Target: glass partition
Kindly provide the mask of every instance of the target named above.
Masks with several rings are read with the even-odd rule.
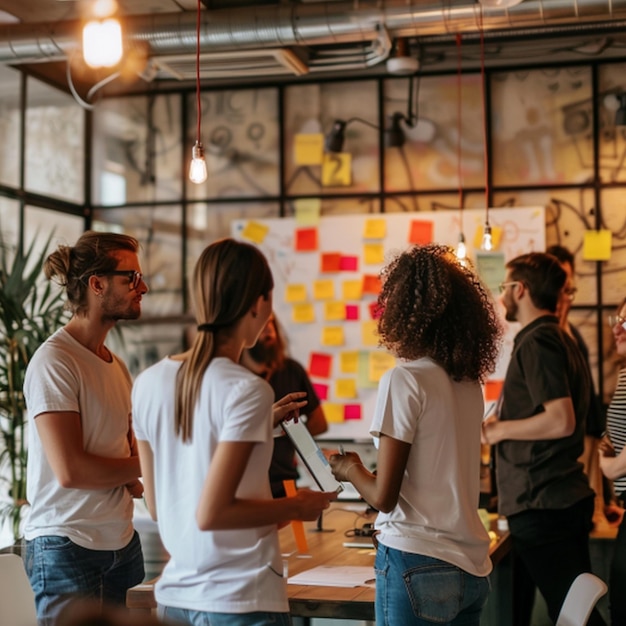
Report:
[[[19,186],[20,165],[22,160],[20,137],[20,124],[21,120],[20,107],[20,93],[21,75],[18,71],[0,64],[0,184],[15,187]]]

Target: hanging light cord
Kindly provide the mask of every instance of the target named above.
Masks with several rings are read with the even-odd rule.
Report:
[[[460,230],[463,231],[462,217],[463,205],[462,164],[462,147],[461,143],[462,129],[462,98],[461,96],[462,82],[461,70],[462,66],[461,43],[461,33],[456,33],[457,59],[457,120],[458,124],[457,135],[457,167],[458,185],[459,199],[460,221]]]
[[[196,94],[197,132],[196,141],[201,142],[201,101],[200,78],[200,34],[201,12],[201,0],[197,0],[196,34]]]
[[[485,184],[485,226],[489,227],[489,200],[490,196],[489,181],[489,165],[487,133],[487,126],[488,122],[487,117],[486,94],[485,63],[484,29],[483,18],[483,9],[481,4],[480,9],[480,51],[481,73],[482,99],[483,131],[484,166]]]

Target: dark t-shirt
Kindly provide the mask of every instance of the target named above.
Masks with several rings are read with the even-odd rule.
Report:
[[[566,508],[593,494],[582,466],[578,459],[583,452],[585,423],[589,407],[591,383],[588,370],[580,351],[571,338],[559,326],[555,316],[543,316],[525,327],[517,334],[504,383],[500,420],[524,419],[543,412],[545,402],[568,396],[572,398],[576,417],[576,427],[573,435],[557,439],[530,441],[505,440],[497,445],[497,477],[499,512],[504,515],[511,515],[529,509],[559,509]]]
[[[274,390],[276,401],[289,393],[297,391],[306,391],[308,404],[300,411],[304,415],[308,415],[320,405],[320,401],[314,390],[305,370],[297,361],[287,358],[284,363],[283,368],[273,373],[268,381]],[[295,450],[288,437],[282,436],[274,438],[274,450],[269,472],[273,495],[284,495],[282,484],[283,480],[298,478],[298,472],[296,467]]]

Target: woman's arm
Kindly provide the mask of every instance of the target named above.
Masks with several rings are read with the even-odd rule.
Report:
[[[333,473],[338,480],[351,482],[364,499],[374,508],[385,513],[389,512],[396,506],[406,465],[411,448],[411,444],[381,434],[377,459],[377,470],[376,475],[367,470],[356,453],[352,452],[331,455],[329,460]]]
[[[157,522],[157,514],[154,481],[154,459],[152,450],[148,442],[139,440],[137,443],[143,479],[144,491],[144,499],[148,510],[153,520]]]

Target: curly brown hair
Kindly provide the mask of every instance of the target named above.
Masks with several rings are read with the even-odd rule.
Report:
[[[475,273],[461,264],[448,247],[437,244],[411,247],[391,261],[382,272],[383,285],[377,302],[381,315],[378,321],[379,341],[400,359],[413,360],[422,357],[429,357],[437,363],[455,380],[483,381],[495,368],[502,332],[490,293]]]

